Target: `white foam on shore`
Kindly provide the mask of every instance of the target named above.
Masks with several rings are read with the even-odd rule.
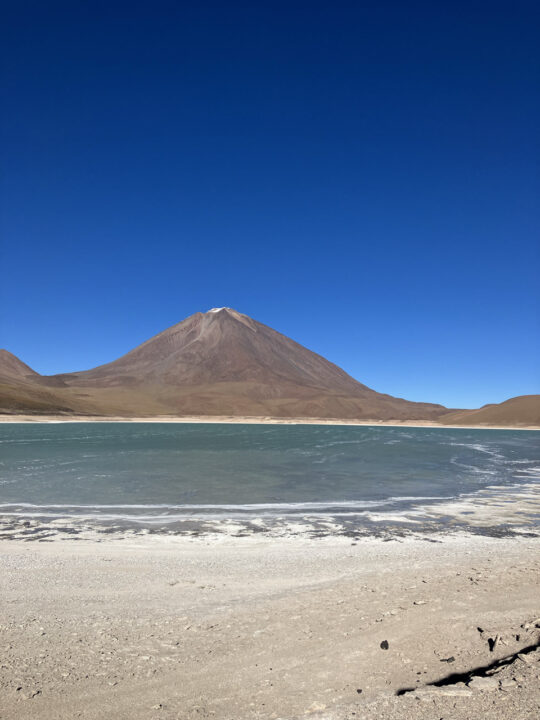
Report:
[[[333,508],[366,508],[392,504],[396,502],[405,502],[451,500],[454,496],[396,496],[381,500],[322,501],[306,502],[234,504],[184,504],[180,505],[160,504],[75,504],[68,503],[58,504],[38,504],[22,502],[0,503],[0,508],[11,508],[15,507],[26,508],[61,509],[158,509],[185,510],[185,511],[198,510],[251,511],[270,511],[280,512],[288,510],[294,510],[302,512],[308,510],[323,510],[327,512]]]
[[[70,504],[53,504],[41,505],[30,503],[0,503],[0,515],[5,517],[34,518],[63,518],[71,520],[88,520],[166,524],[185,521],[203,522],[207,520],[225,522],[229,519],[249,521],[260,519],[277,521],[304,516],[316,522],[333,518],[351,518],[364,516],[368,519],[380,522],[384,520],[392,521],[400,517],[405,521],[408,516],[417,514],[417,510],[410,508],[397,512],[389,507],[403,503],[447,502],[453,500],[454,496],[401,496],[380,500],[323,502],[269,503],[233,505],[229,504],[199,504],[179,505],[157,504],[100,504],[92,505]],[[370,511],[380,511],[372,517]]]
[[[456,497],[397,497],[379,501],[345,501],[333,503],[278,503],[235,505],[190,505],[172,506],[156,504],[150,505],[55,505],[41,506],[29,503],[0,504],[0,516],[15,518],[21,521],[27,518],[45,528],[60,524],[80,528],[89,523],[100,525],[110,523],[173,527],[175,523],[181,526],[180,532],[190,534],[194,523],[204,529],[204,533],[232,531],[252,533],[254,525],[267,533],[281,535],[293,532],[310,532],[323,529],[337,533],[354,528],[361,533],[368,522],[382,526],[395,523],[407,526],[419,526],[421,522],[440,525],[440,529],[507,525],[517,531],[521,527],[537,525],[540,514],[540,487],[535,481],[508,486],[494,485]],[[400,502],[411,502],[411,506],[400,509],[394,506]],[[137,509],[138,513],[118,512]],[[151,511],[168,510],[157,513]]]

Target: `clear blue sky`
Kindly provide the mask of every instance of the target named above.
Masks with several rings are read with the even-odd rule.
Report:
[[[327,357],[373,389],[416,400],[437,401],[453,407],[473,407],[540,390],[539,245],[540,10],[537,2],[161,2],[19,2],[2,4],[2,247],[0,343],[43,374],[84,369],[114,359],[150,336],[198,310],[227,305],[268,324]]]

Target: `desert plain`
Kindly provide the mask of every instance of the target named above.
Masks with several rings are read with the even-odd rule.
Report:
[[[540,539],[534,531],[499,538],[467,533],[390,535],[377,538],[305,533],[300,527],[281,536],[242,533],[232,525],[230,532],[164,536],[146,529],[111,533],[105,529],[73,535],[62,530],[61,520],[45,529],[35,520],[13,525],[4,523],[0,548],[1,607],[0,718],[7,720],[83,718],[87,719],[172,720],[178,718],[209,718],[220,720],[307,718],[333,720],[424,718],[464,719],[477,717],[528,720],[540,714]]]

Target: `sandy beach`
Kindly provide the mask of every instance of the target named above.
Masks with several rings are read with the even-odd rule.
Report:
[[[226,536],[170,537],[142,533],[136,537],[102,534],[86,539],[5,540],[0,546],[1,616],[0,717],[4,720],[32,718],[116,718],[120,719],[227,718],[389,718],[536,718],[540,705],[540,541],[537,536],[499,539],[460,534],[387,540],[293,536],[283,538]],[[447,685],[434,686],[454,674]]]
[[[113,422],[148,423],[177,423],[181,424],[204,423],[249,424],[281,424],[296,425],[300,424],[311,425],[410,427],[481,429],[523,430],[540,430],[540,425],[495,425],[491,424],[471,425],[447,425],[435,422],[407,420],[402,422],[394,421],[370,420],[357,420],[333,418],[326,419],[305,417],[292,418],[261,416],[165,416],[143,417],[105,416],[90,416],[69,414],[55,415],[9,414],[0,414],[0,423],[50,423],[73,422]]]

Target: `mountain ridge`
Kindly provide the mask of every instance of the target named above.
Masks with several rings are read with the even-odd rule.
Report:
[[[68,412],[88,415],[136,417],[177,416],[225,416],[318,418],[444,422],[452,416],[460,422],[473,411],[451,410],[434,403],[414,402],[377,392],[353,378],[338,366],[275,330],[231,308],[224,307],[196,313],[155,335],[115,360],[87,370],[47,376],[41,376],[8,351],[0,351],[0,412],[16,413]]]

